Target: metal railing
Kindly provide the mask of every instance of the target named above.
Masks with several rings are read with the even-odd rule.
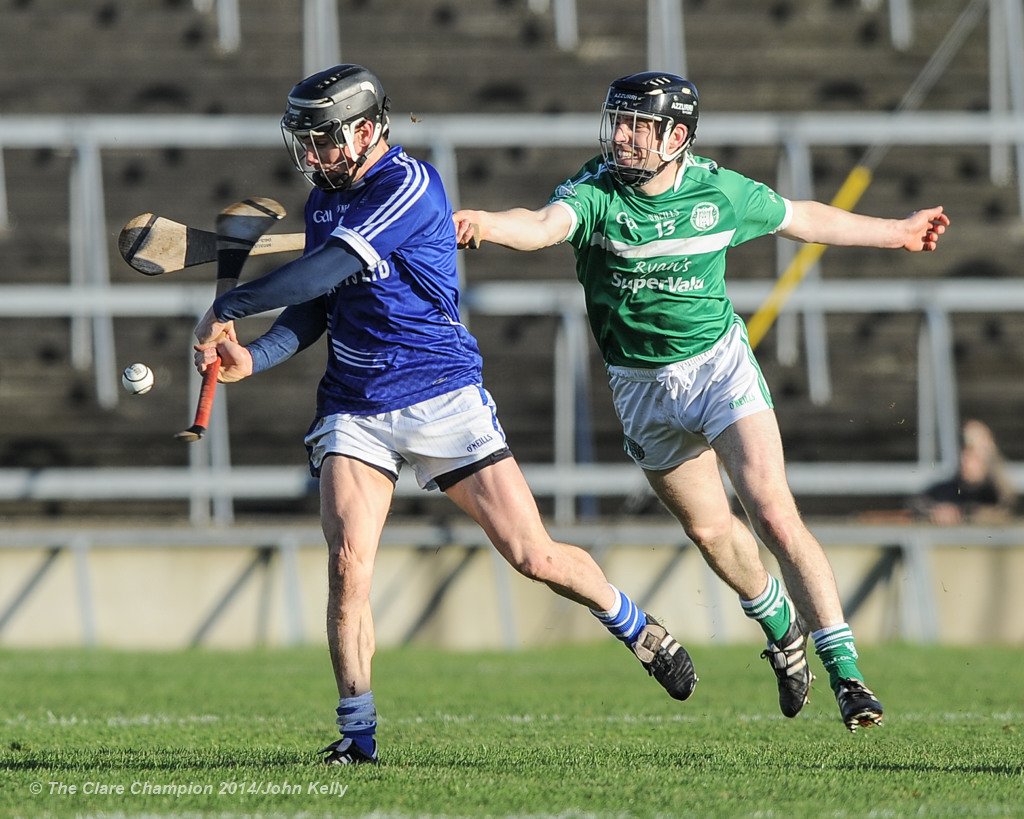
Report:
[[[107,116],[19,116],[0,118],[0,149],[49,147],[69,151],[73,157],[69,191],[71,232],[69,263],[71,285],[101,291],[108,286],[109,274],[102,164],[103,150],[171,147],[196,150],[278,146],[281,138],[276,116]],[[898,145],[981,145],[996,148],[1017,145],[1017,185],[1024,213],[1024,110],[1015,113],[787,114],[714,113],[701,118],[702,144],[744,146],[781,146],[777,187],[783,195],[796,196],[806,189],[811,174],[811,147],[875,144]],[[526,144],[551,147],[585,147],[595,145],[597,123],[591,115],[424,115],[418,123],[394,122],[394,140],[410,148],[426,148],[441,175],[454,206],[459,207],[458,150],[468,148],[516,147]],[[93,366],[97,398],[103,407],[115,407],[119,397],[110,318],[99,314],[88,317],[71,312],[75,365],[84,370]],[[4,197],[0,198],[0,230],[10,225]],[[3,165],[0,161],[0,190],[4,190]]]
[[[685,74],[686,66],[682,0],[647,0],[647,52],[649,66]],[[305,76],[310,75],[318,70],[341,62],[341,30],[337,0],[303,0],[303,60]],[[574,51],[579,47],[580,40],[576,0],[530,0],[530,10],[539,15],[552,14],[556,46],[563,51]],[[241,48],[241,33],[239,0],[192,0],[197,11],[216,15],[218,48],[228,54]],[[892,0],[902,3],[906,0]]]
[[[4,287],[0,310],[7,315],[65,315],[70,317],[75,366],[93,370],[100,405],[112,408],[119,398],[112,318],[130,301],[132,315],[146,315],[152,291],[136,298],[131,289],[110,287],[102,162],[104,150],[171,147],[198,150],[276,147],[280,140],[277,116],[18,116],[0,118],[0,149],[49,147],[71,151],[70,195],[69,287],[40,290],[16,286]],[[1024,198],[1024,104],[1013,112],[955,113],[706,114],[701,123],[702,144],[782,147],[777,187],[785,196],[801,190],[809,182],[811,147],[875,144],[898,145],[984,145],[993,150],[1017,145],[1017,187]],[[455,206],[459,206],[458,151],[467,148],[514,146],[584,147],[594,145],[597,123],[592,115],[425,116],[415,123],[394,122],[395,142],[429,151]],[[953,455],[957,426],[954,376],[949,358],[949,312],[961,309],[980,283],[972,282],[970,291],[947,298],[944,291],[906,283],[901,300],[925,316],[920,365],[922,442],[917,467],[934,463],[945,469]],[[576,460],[576,394],[587,365],[580,342],[579,297],[575,293],[561,306],[563,341],[556,352],[559,376],[555,472],[571,470]],[[873,290],[859,285],[835,303],[829,299],[843,283],[813,284],[809,281],[788,306],[793,310],[855,310],[856,294]],[[230,468],[226,419],[221,407],[208,443],[194,449],[192,471]],[[739,311],[754,311],[767,293],[767,285],[739,282],[730,287]],[[573,518],[576,498],[582,493],[580,481],[568,481],[555,490],[558,520]],[[484,287],[470,289],[466,301],[474,311],[507,311],[509,292],[494,301]],[[176,315],[198,316],[205,310],[208,293],[180,294]],[[981,309],[1016,310],[1008,300],[1015,290],[1002,281]],[[214,495],[214,518],[230,520],[232,496],[225,491]],[[209,516],[208,498],[193,493],[193,520],[200,522]],[[524,311],[552,312],[553,296],[547,292]],[[8,226],[6,198],[0,195],[0,229]],[[892,300],[863,309],[897,309]],[[16,476],[10,492],[27,491]],[[1019,0],[1002,0],[1006,9],[1019,8]],[[0,160],[0,191],[4,191],[3,164]],[[857,471],[844,470],[850,480]]]
[[[686,76],[687,70],[683,0],[646,0],[647,26],[646,48],[649,68],[666,70]],[[314,73],[317,69],[338,63],[341,59],[340,26],[336,0],[303,0],[303,52],[306,75]],[[560,50],[570,52],[580,47],[580,35],[576,0],[529,0],[529,8],[534,14],[552,16],[556,45]],[[218,34],[218,48],[227,53],[237,51],[241,45],[239,0],[193,0],[194,7],[201,12],[215,14]],[[913,9],[909,0],[887,0],[890,40],[894,48],[904,51],[912,45],[914,36],[914,20]],[[861,0],[862,6],[874,9],[881,5],[882,0]],[[999,4],[1005,0],[990,0]]]
[[[918,457],[913,462],[788,464],[790,484],[798,495],[911,495],[956,470],[960,420],[949,321],[954,313],[1024,313],[1024,281],[973,279],[969,282],[874,280],[808,282],[791,297],[790,310],[816,310],[825,313],[900,312],[922,316],[918,361]],[[237,499],[302,497],[313,491],[307,472],[300,468],[257,467],[233,468],[230,464],[227,417],[222,403],[205,440],[191,448],[192,458],[188,468],[0,469],[0,500],[189,499],[195,525],[214,519],[225,524],[233,519],[233,503]],[[585,384],[589,362],[585,344],[573,343],[573,334],[584,333],[582,296],[576,283],[517,282],[470,285],[465,295],[466,309],[477,315],[554,315],[574,331],[559,335],[556,347],[554,429],[556,454],[551,465],[528,465],[523,468],[536,495],[555,498],[555,520],[564,523],[575,521],[578,499],[589,496],[629,496],[648,491],[640,471],[629,465],[579,464],[576,457],[578,385]],[[99,289],[80,286],[0,286],[0,317],[75,316],[85,320],[123,316],[200,316],[209,304],[208,286],[160,283],[160,299],[153,299],[154,284],[120,285]],[[751,313],[765,298],[772,283],[745,281],[730,284],[729,293],[739,313]],[[400,496],[418,493],[415,484],[403,477],[396,490]],[[1024,464],[1011,469],[1018,486],[1024,487]]]

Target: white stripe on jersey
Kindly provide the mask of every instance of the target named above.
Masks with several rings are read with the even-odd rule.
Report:
[[[340,225],[330,234],[345,241],[364,263],[366,267],[373,269],[382,261],[370,241],[396,221],[426,192],[429,182],[429,178],[420,162],[401,154],[392,161],[397,165],[404,166],[405,178],[398,189],[389,200],[369,214],[367,219],[360,224],[349,226]]]
[[[638,246],[610,240],[601,233],[593,233],[590,245],[596,245],[623,258],[650,258],[664,256],[698,255],[717,252],[729,247],[736,230],[731,230],[702,236],[655,240]]]
[[[574,233],[578,225],[579,219],[575,209],[565,200],[574,195],[575,186],[602,175],[608,172],[607,166],[602,164],[596,172],[588,172],[583,174],[578,178],[568,180],[557,188],[549,204],[560,205],[565,208],[571,217],[571,223],[564,237],[558,240],[558,244],[562,243]]]
[[[383,357],[372,355],[349,347],[331,337],[331,344],[337,359],[352,365],[368,369],[384,369],[387,365],[387,360]]]
[[[429,180],[423,165],[404,154],[400,154],[393,159],[393,164],[403,166],[406,173],[405,181],[390,199],[381,207],[372,212],[369,217],[360,227],[362,232],[368,239],[373,238],[404,214],[426,190]]]
[[[330,236],[342,239],[347,245],[362,261],[365,267],[369,269],[375,269],[380,261],[380,258],[370,243],[365,240],[361,234],[348,227],[338,226]]]

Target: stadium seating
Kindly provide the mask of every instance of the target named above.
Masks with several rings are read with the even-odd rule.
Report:
[[[185,0],[83,4],[65,0],[19,0],[6,13],[0,40],[0,114],[162,113],[277,114],[284,95],[302,73],[302,17],[297,3],[251,0],[241,4],[242,39],[237,53],[223,54],[217,48],[215,20]],[[551,20],[515,0],[438,0],[434,2],[354,0],[340,3],[342,59],[372,66],[389,90],[396,119],[443,113],[596,113],[609,79],[645,68],[644,15],[614,0],[580,3],[580,49],[562,53],[553,42]],[[894,108],[960,12],[962,2],[931,0],[929,14],[917,15],[914,44],[903,53],[892,49],[883,12],[852,0],[813,3],[695,0],[685,3],[688,70],[702,92],[702,116],[709,120],[718,111],[876,111]],[[120,364],[142,359],[156,369],[160,389],[146,399],[125,399],[112,411],[96,405],[90,375],[73,367],[66,319],[15,319],[0,324],[0,467],[181,465],[188,454],[171,436],[189,417],[187,384],[191,320],[116,320]],[[914,460],[916,450],[915,368],[919,318],[895,313],[828,317],[834,396],[826,407],[811,403],[803,362],[783,363],[774,355],[775,333],[760,348],[762,365],[773,388],[790,459],[801,461]],[[955,222],[940,254],[912,256],[856,250],[830,251],[821,264],[826,278],[1016,276],[1022,233],[1016,190],[991,183],[987,148],[891,149],[859,208],[878,215],[899,215],[917,206],[943,203]],[[305,185],[278,149],[124,150],[104,154],[104,184],[113,281],[141,281],[117,256],[114,238],[125,220],[145,210],[209,228],[219,207],[249,195],[272,196],[291,211],[281,230],[298,230]],[[485,356],[485,375],[516,453],[525,463],[550,461],[554,319],[510,317],[472,322]],[[38,150],[7,150],[3,156],[11,227],[0,239],[0,285],[67,281],[67,157],[41,146]],[[240,465],[305,463],[300,437],[308,422],[323,356],[312,350],[293,363],[229,390],[233,462]],[[1024,442],[1014,435],[1024,387],[1019,375],[1024,332],[1012,316],[957,315],[954,326],[962,414],[983,417],[1014,460],[1024,459]],[[587,159],[586,151],[525,146],[516,149],[466,150],[459,154],[461,203],[474,206],[540,205],[557,182]],[[984,24],[972,37],[922,108],[960,111],[986,108],[988,60]],[[489,250],[466,262],[472,281],[571,278],[569,250],[556,248],[526,257]],[[594,458],[621,464],[620,436],[595,357],[592,391]],[[700,143],[696,150],[772,184],[778,158],[773,150]],[[861,147],[814,150],[815,196],[830,199],[862,152]],[[768,278],[775,269],[774,242],[763,240],[733,251],[730,277]],[[72,502],[0,505],[1,515],[111,514],[114,505]],[[833,514],[900,502],[895,498],[808,498],[803,503],[808,513]],[[313,501],[280,503],[269,511],[308,513]],[[180,281],[204,282],[212,270],[181,272]],[[139,503],[138,513],[167,510]],[[247,276],[270,268],[261,259]],[[401,511],[422,509],[410,500]]]

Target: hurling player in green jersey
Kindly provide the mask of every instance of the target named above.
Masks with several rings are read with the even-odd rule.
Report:
[[[697,89],[688,80],[663,72],[644,72],[613,81],[604,103],[599,138],[601,153],[558,187],[548,204],[536,210],[517,208],[499,212],[460,210],[454,214],[460,243],[469,245],[471,236],[518,250],[535,250],[567,241],[573,247],[591,327],[607,366],[616,410],[625,432],[625,448],[716,573],[738,594],[744,612],[760,624],[768,640],[763,655],[777,676],[781,712],[792,718],[805,705],[813,676],[805,656],[809,637],[826,672],[847,728],[882,724],[883,707],[864,680],[828,558],[801,518],[786,479],[782,444],[771,398],[740,320],[725,293],[725,256],[730,247],[771,233],[805,243],[932,251],[949,222],[941,207],[920,210],[902,219],[872,218],[813,201],[789,201],[764,185],[691,153],[699,112]],[[778,561],[782,579],[771,576],[759,557],[757,541],[733,512],[718,470],[720,458],[756,533]]]

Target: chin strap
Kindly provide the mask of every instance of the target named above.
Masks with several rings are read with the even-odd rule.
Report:
[[[347,170],[338,180],[333,179],[322,171],[318,171],[311,176],[311,180],[315,186],[326,192],[333,192],[346,190],[351,186],[358,171],[366,161],[370,149],[353,162],[345,161]]]

